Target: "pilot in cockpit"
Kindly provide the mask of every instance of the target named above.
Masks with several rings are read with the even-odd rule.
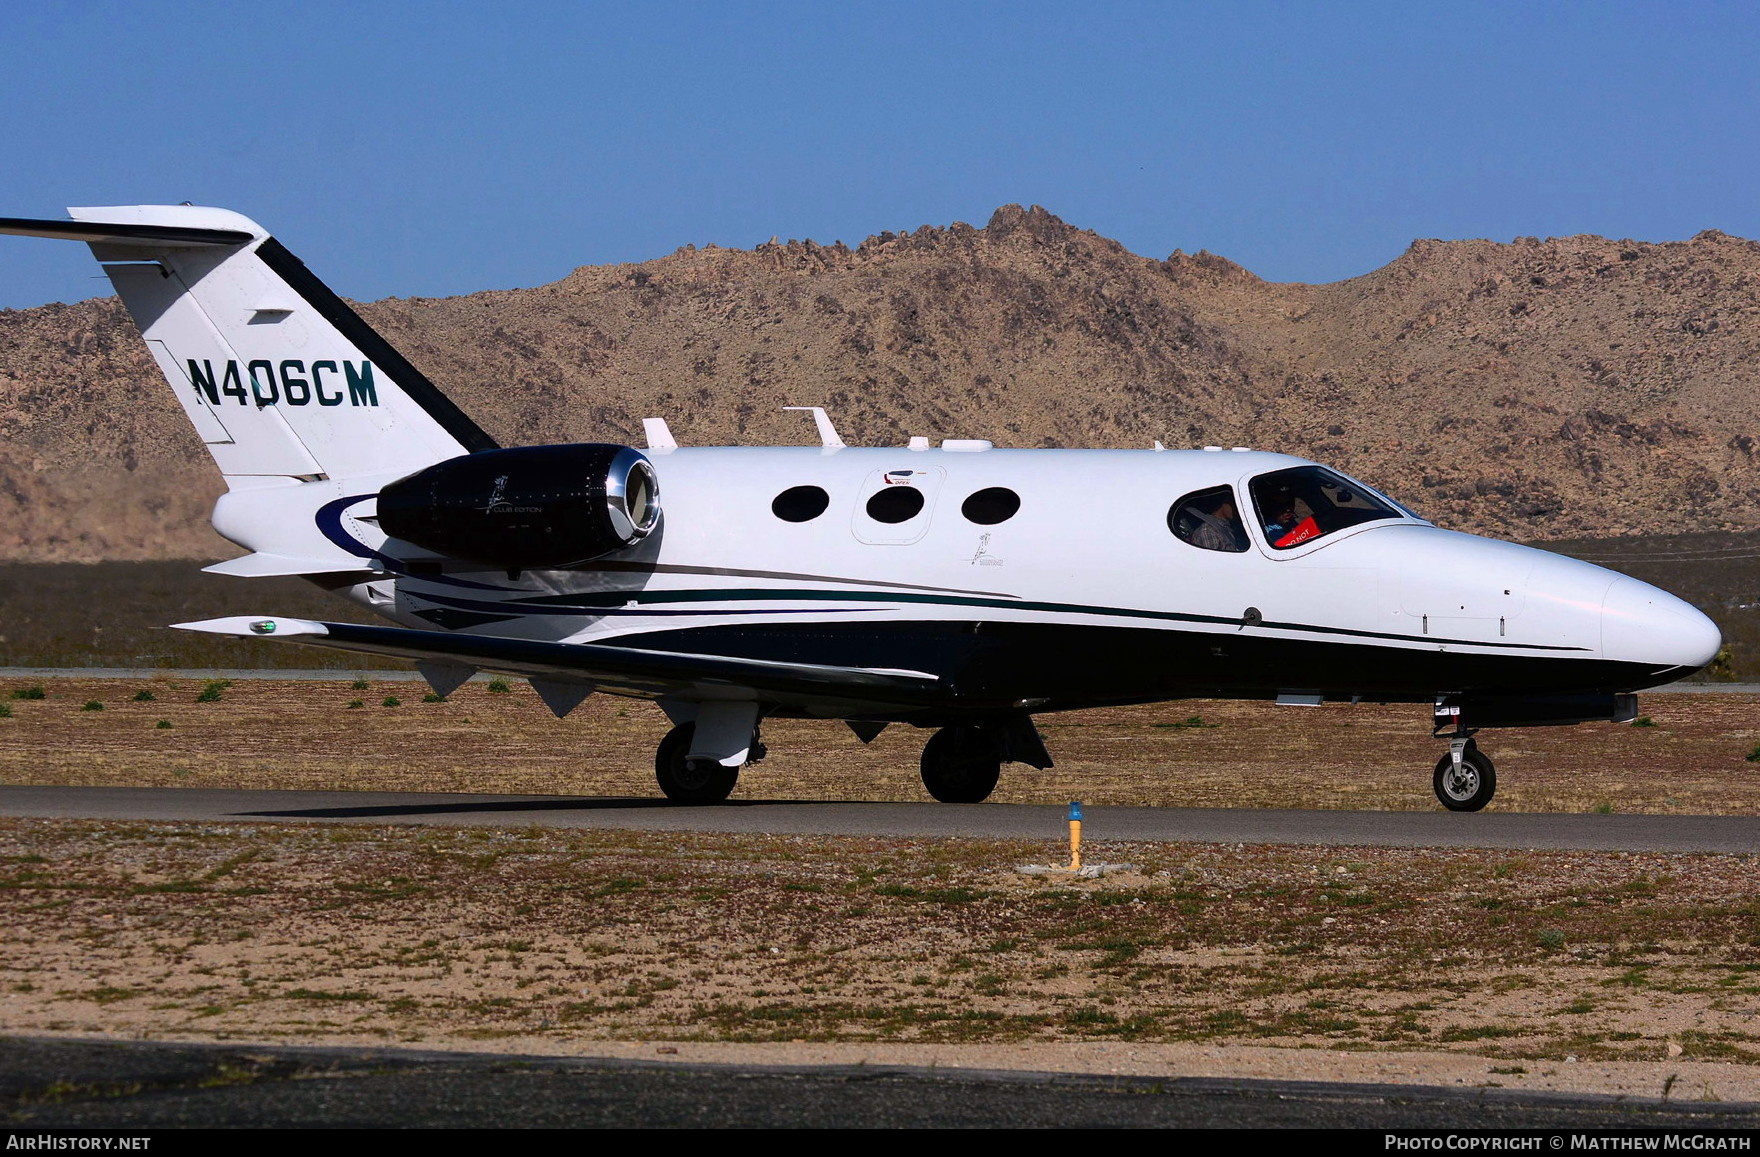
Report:
[[[1275,543],[1299,524],[1301,519],[1296,510],[1296,499],[1293,491],[1285,487],[1268,496],[1270,500],[1264,505],[1268,517],[1264,527],[1267,539]]]

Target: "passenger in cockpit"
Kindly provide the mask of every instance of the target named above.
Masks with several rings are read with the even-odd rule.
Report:
[[[1239,553],[1247,549],[1246,535],[1231,495],[1225,491],[1221,501],[1209,511],[1205,511],[1202,504],[1194,504],[1191,510],[1198,520],[1189,540],[1193,545],[1204,549]]]

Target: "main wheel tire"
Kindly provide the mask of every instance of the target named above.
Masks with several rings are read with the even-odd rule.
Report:
[[[969,725],[955,725],[942,728],[926,743],[921,760],[921,776],[928,793],[939,802],[956,803],[975,803],[984,801],[994,789],[999,779],[1002,761],[990,736]]]
[[[1433,781],[1434,791],[1440,802],[1449,810],[1466,812],[1482,810],[1493,797],[1496,787],[1496,776],[1493,762],[1470,741],[1462,755],[1460,773],[1456,775],[1451,754],[1445,754],[1436,766]]]
[[[690,805],[710,805],[725,801],[736,785],[739,769],[726,767],[713,760],[686,758],[694,737],[694,723],[684,723],[673,728],[658,745],[655,761],[656,778],[661,790],[671,802]]]

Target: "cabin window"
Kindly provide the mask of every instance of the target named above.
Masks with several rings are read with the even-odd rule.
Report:
[[[1248,550],[1248,537],[1236,505],[1234,492],[1229,486],[1222,486],[1189,494],[1178,501],[1169,511],[1168,524],[1173,534],[1181,540],[1201,549],[1234,553]]]
[[[1004,487],[991,487],[974,492],[962,503],[961,512],[968,521],[981,525],[993,525],[1006,521],[1017,513],[1021,504],[1020,496],[1012,490]]]
[[[1401,511],[1360,485],[1319,466],[1303,466],[1263,475],[1251,481],[1250,490],[1265,540],[1275,549],[1288,549],[1348,527],[1371,521],[1401,517]]]
[[[873,494],[866,503],[867,514],[875,521],[886,524],[896,524],[908,521],[921,512],[925,504],[925,498],[921,491],[907,485],[895,485],[885,487]]]
[[[776,517],[785,521],[799,523],[815,519],[827,509],[830,501],[828,493],[820,486],[804,485],[790,488],[777,495],[772,504],[772,510]]]

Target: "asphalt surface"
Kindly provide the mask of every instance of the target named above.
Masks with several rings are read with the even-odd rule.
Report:
[[[236,669],[214,668],[180,669],[160,668],[98,667],[57,668],[45,667],[0,667],[0,678],[112,678],[137,679],[157,677],[251,679],[302,681],[350,681],[358,677],[378,681],[422,681],[422,677],[415,669],[361,670],[329,668],[309,669]],[[1760,683],[1722,683],[1680,682],[1649,689],[1641,694],[1667,693],[1760,694]],[[494,677],[486,672],[473,676],[474,681],[487,681]]]
[[[867,1066],[794,1068],[372,1050],[0,1038],[0,1092],[12,1129],[714,1127],[719,1128],[1209,1128],[1274,1127],[1383,1129],[1740,1130],[1760,1129],[1760,1105],[1643,1101],[1603,1096],[1226,1079],[1116,1077]]]
[[[238,791],[203,789],[31,786],[0,786],[0,815],[23,817],[218,822],[253,821],[628,829],[741,833],[1038,839],[1064,830],[1066,810],[1059,806],[1029,805],[737,800],[707,808],[673,805],[662,799],[304,791]],[[1088,807],[1085,827],[1086,839],[1219,843],[1723,853],[1760,853],[1760,818],[1720,816],[1321,811],[1123,807]]]

